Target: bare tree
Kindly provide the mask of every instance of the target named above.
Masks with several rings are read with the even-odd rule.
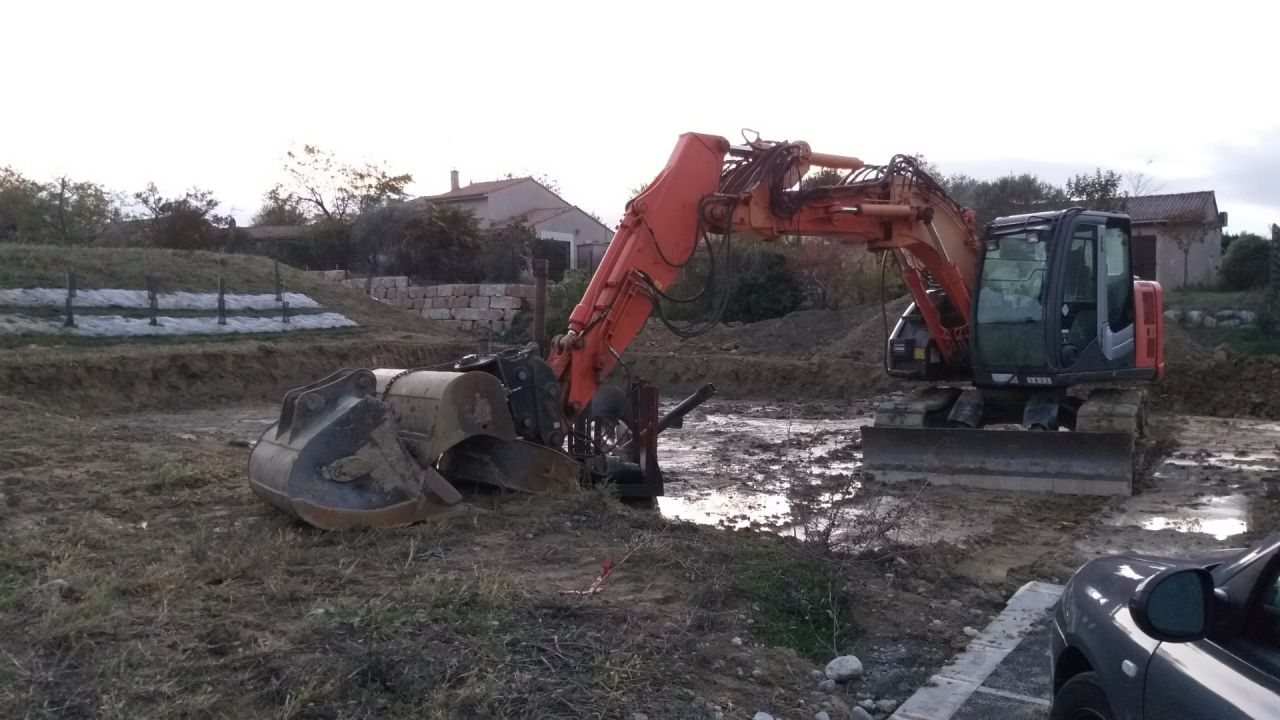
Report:
[[[1129,197],[1138,197],[1156,194],[1164,189],[1165,184],[1147,173],[1140,171],[1132,171],[1124,174],[1124,180],[1125,194]]]
[[[284,169],[288,181],[269,190],[266,196],[269,202],[273,201],[302,210],[313,220],[348,223],[361,213],[380,207],[392,200],[403,199],[406,195],[406,186],[413,181],[410,174],[392,175],[380,165],[370,164],[359,166],[339,162],[331,153],[312,145],[304,145],[300,150],[288,152]]]
[[[1196,211],[1185,211],[1166,220],[1164,229],[1166,236],[1170,238],[1182,253],[1183,257],[1183,285],[1188,284],[1189,274],[1189,253],[1196,244],[1203,243],[1207,235],[1216,225],[1212,222],[1206,221],[1201,213]]]

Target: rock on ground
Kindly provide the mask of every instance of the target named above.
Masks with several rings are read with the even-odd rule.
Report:
[[[761,711],[757,711],[751,720],[775,720],[774,716],[768,713]]]
[[[827,678],[840,682],[860,678],[863,673],[863,664],[856,656],[846,655],[835,658],[826,665],[825,672]]]
[[[874,720],[873,716],[866,710],[861,707],[853,707],[850,713],[850,720]]]

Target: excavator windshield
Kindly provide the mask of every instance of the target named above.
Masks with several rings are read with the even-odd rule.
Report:
[[[1043,318],[1043,287],[1049,252],[1050,229],[1027,228],[1019,231],[987,238],[980,277],[975,320],[979,359],[984,365],[1015,366],[1042,366],[1045,361]]]

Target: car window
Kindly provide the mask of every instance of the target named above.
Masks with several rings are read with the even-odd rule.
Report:
[[[1251,621],[1257,640],[1275,649],[1280,650],[1280,563],[1275,563],[1264,578]]]

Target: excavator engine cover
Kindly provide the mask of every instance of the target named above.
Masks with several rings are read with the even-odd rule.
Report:
[[[578,466],[560,451],[517,439],[502,382],[485,372],[444,372],[380,369],[341,371],[285,395],[279,422],[267,429],[250,455],[249,478],[252,489],[264,501],[314,526],[326,529],[397,526],[424,520],[462,502],[459,482],[480,483],[523,492],[552,492],[576,487]],[[475,468],[481,463],[466,460],[480,447],[498,459],[482,471]],[[443,469],[458,472],[456,478],[441,473],[441,461],[448,453]]]

